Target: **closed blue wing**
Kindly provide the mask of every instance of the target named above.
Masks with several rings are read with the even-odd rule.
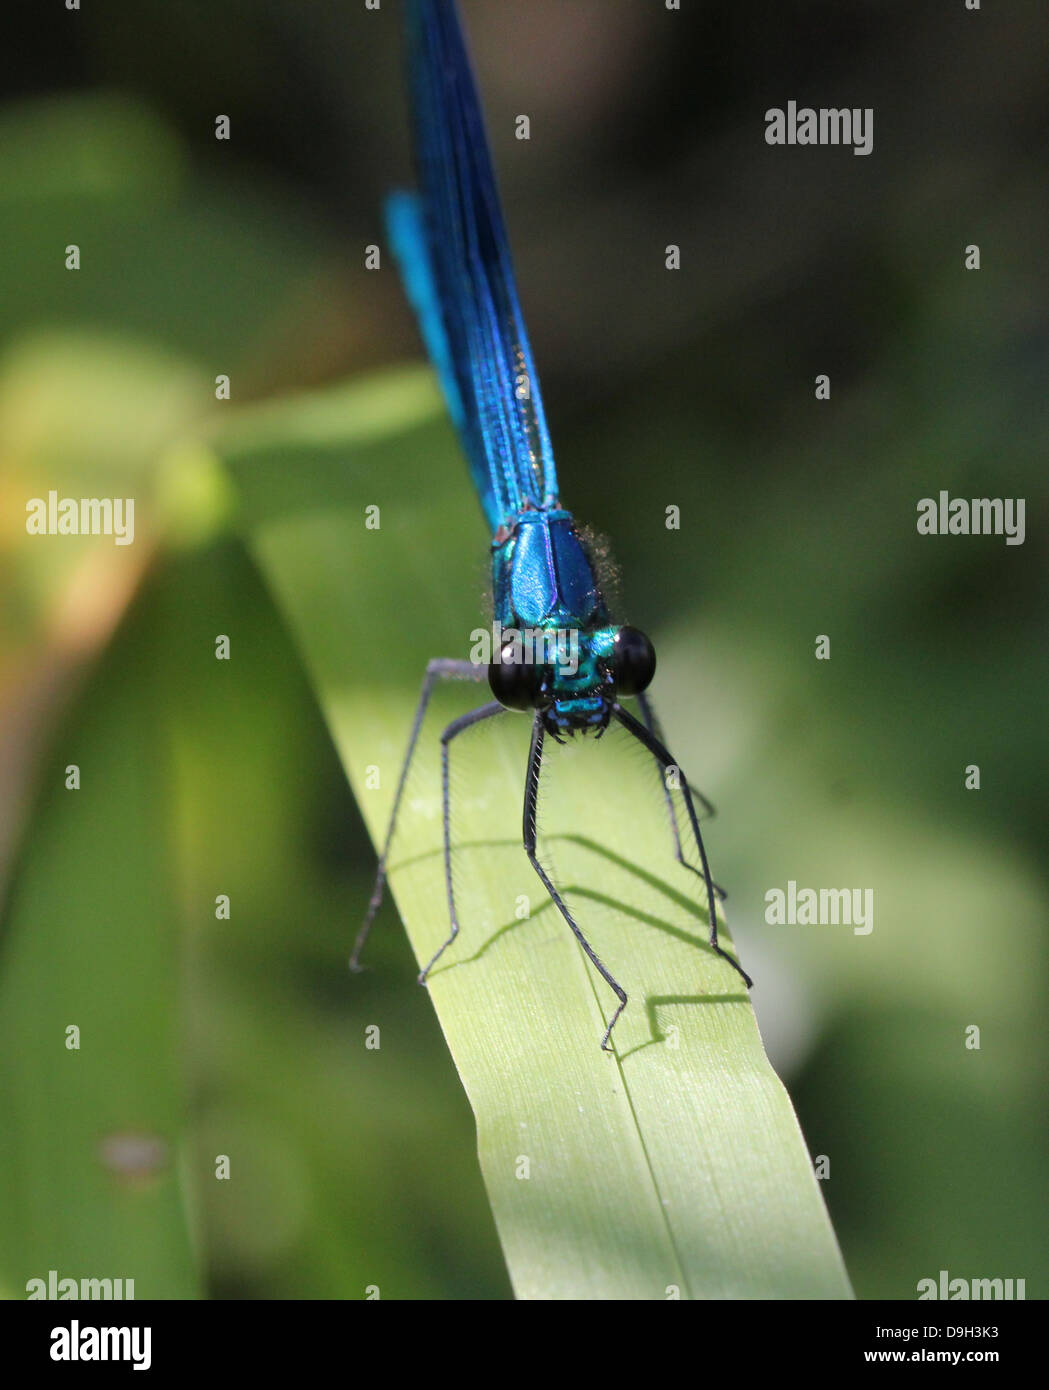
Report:
[[[417,198],[395,194],[388,203],[388,220],[393,246],[430,355],[439,374],[450,411],[465,448],[486,515],[494,530],[515,511],[557,503],[557,479],[539,388],[513,278],[512,265],[477,94],[453,0],[406,0],[409,72],[420,192]]]
[[[464,433],[464,410],[434,275],[420,197],[413,193],[398,191],[387,197],[385,212],[390,239],[401,270],[402,281],[409,300],[415,312],[428,354],[438,374],[452,420],[460,434]]]

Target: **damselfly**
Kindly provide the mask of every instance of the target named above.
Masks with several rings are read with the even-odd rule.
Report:
[[[488,667],[449,658],[428,663],[370,903],[350,960],[354,970],[384,892],[389,854],[408,773],[431,695],[438,679],[488,681],[495,699],[453,721],[441,734],[444,867],[450,925],[448,938],[418,976],[422,983],[460,931],[452,879],[449,749],[463,732],[508,710],[531,711],[532,732],[525,779],[523,841],[529,860],[566,923],[619,1002],[600,1043],[608,1051],[613,1027],[627,1004],[627,994],[593,949],[537,855],[537,820],[540,773],[547,736],[560,743],[577,734],[602,735],[613,719],[639,741],[662,769],[676,856],[687,867],[666,772],[675,771],[698,852],[707,905],[710,945],[751,985],[750,978],[718,942],[716,897],[694,803],[712,808],[685,780],[665,745],[647,694],[657,664],[651,642],[639,629],[614,623],[602,592],[591,550],[570,513],[562,507],[540,391],[517,294],[479,101],[453,0],[406,0],[408,56],[419,194],[394,194],[388,202],[388,227],[405,283],[492,531],[491,552],[494,616],[506,635],[527,631],[563,635],[538,663],[512,639]],[[624,697],[637,698],[640,720],[621,705]]]

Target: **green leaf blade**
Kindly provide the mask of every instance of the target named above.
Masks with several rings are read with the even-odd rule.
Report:
[[[693,876],[675,862],[653,762],[623,735],[553,749],[541,792],[541,852],[552,856],[585,932],[632,999],[615,1032],[616,1057],[598,1046],[614,1001],[546,895],[520,847],[528,720],[508,715],[472,731],[453,746],[455,877],[462,932],[430,976],[430,994],[477,1120],[480,1161],[516,1293],[520,1298],[832,1298],[852,1295],[790,1100],[764,1055],[750,1003],[736,973],[706,947]],[[430,656],[466,656],[471,628],[481,626],[477,561],[485,555],[483,527],[447,429],[417,427],[418,377],[404,376],[409,430],[386,445],[354,437],[352,408],[339,461],[336,440],[310,444],[309,407],[297,402],[285,421],[270,409],[268,441],[235,423],[217,443],[242,491],[251,543],[299,646],[375,842],[381,845],[425,663]],[[423,730],[391,861],[391,885],[419,961],[428,961],[448,932],[441,846],[438,732],[450,718],[488,698],[483,686],[440,690]],[[365,529],[364,508],[381,505],[380,530]],[[278,510],[267,501],[279,487],[284,503]]]

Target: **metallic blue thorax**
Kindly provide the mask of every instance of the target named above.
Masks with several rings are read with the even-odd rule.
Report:
[[[570,513],[559,509],[530,509],[515,514],[498,529],[492,543],[494,616],[504,629],[524,633],[561,634],[563,640],[546,669],[551,725],[567,732],[590,725],[603,727],[608,718],[607,692],[610,685],[615,634],[591,560]]]
[[[492,546],[494,616],[507,628],[595,628],[608,623],[608,613],[589,558],[569,511],[544,509],[523,511],[510,518],[496,533]]]

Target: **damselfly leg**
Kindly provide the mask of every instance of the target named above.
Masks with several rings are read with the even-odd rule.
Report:
[[[483,681],[487,676],[487,667],[456,659],[432,659],[427,666],[405,756],[403,761],[383,847],[378,863],[375,882],[364,920],[358,932],[349,961],[349,968],[356,973],[361,969],[360,957],[375,918],[383,901],[387,875],[388,860],[404,791],[425,715],[434,688],[438,680]]]
[[[664,775],[661,779],[665,804],[672,833],[676,858],[682,866],[702,877],[703,873],[685,858],[681,842],[676,811],[670,788]],[[650,699],[644,691],[637,696],[644,724],[653,737],[665,745],[661,727]],[[705,816],[709,819],[716,815],[716,810],[710,801],[696,788],[689,786],[692,797],[699,802]],[[728,894],[714,881],[713,889],[720,902],[726,901]],[[677,772],[682,782],[686,780],[681,769],[677,768]]]
[[[543,716],[538,712],[534,719],[532,737],[527,766],[523,822],[524,847],[531,863],[553,901],[589,959],[618,998],[619,1003],[601,1041],[602,1050],[611,1051],[609,1041],[612,1030],[628,1002],[627,994],[601,961],[572,916],[554,884],[542,866],[537,855],[537,817],[539,784],[544,742]]]
[[[681,789],[702,865],[702,874],[707,892],[709,931],[709,944],[716,953],[731,964],[750,989],[753,982],[736,960],[719,945],[717,934],[716,896],[691,790],[687,780],[682,776]],[[612,712],[619,723],[650,751],[665,770],[677,765],[668,750],[654,734],[617,702],[612,708]]]
[[[450,786],[450,745],[455,738],[467,729],[485,720],[506,712],[505,707],[497,701],[493,701],[470,712],[453,721],[441,735],[442,755],[442,795],[443,849],[447,899],[451,929],[448,937],[418,976],[420,984],[425,984],[430,971],[443,953],[454,941],[460,930],[455,903],[452,873]]]

